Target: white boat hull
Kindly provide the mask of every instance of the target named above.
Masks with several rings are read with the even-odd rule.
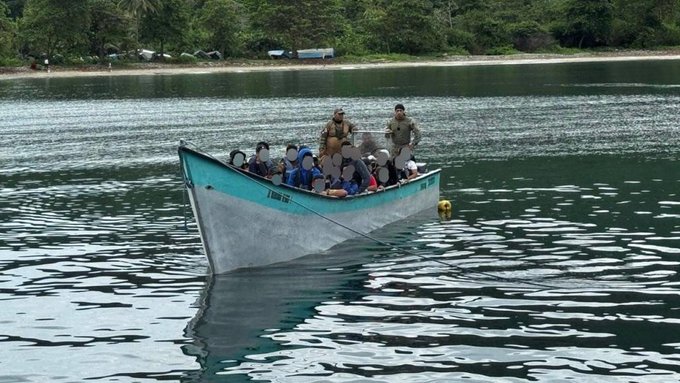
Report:
[[[309,254],[322,252],[348,239],[362,235],[426,209],[435,209],[439,196],[439,170],[431,172],[403,185],[375,193],[341,199],[328,197],[282,185],[276,186],[262,178],[246,174],[210,158],[195,156],[196,152],[191,151],[192,156],[182,158],[192,206],[212,272],[219,274],[241,268],[256,267],[290,260]]]

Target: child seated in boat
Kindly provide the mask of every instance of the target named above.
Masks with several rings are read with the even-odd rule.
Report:
[[[378,191],[379,187],[377,182],[376,169],[378,168],[377,163],[376,157],[370,154],[364,161],[369,171],[370,177],[369,185],[366,191],[373,192]]]
[[[298,149],[297,145],[291,144],[287,144],[286,151],[284,156],[281,160],[279,164],[279,170],[282,175],[283,180],[287,180],[287,176],[298,166],[297,156],[298,158]]]
[[[271,178],[274,171],[274,166],[269,156],[269,147],[268,143],[261,141],[256,146],[256,151],[255,155],[251,157],[248,163],[248,168],[249,172],[262,176],[262,177]]]
[[[331,175],[331,189],[342,189],[346,191],[348,195],[360,194],[367,190],[370,184],[370,173],[366,165],[361,159],[358,149],[348,142],[342,143],[342,155],[341,168],[339,174]]]
[[[395,168],[401,170],[400,179],[403,180],[408,181],[419,176],[418,168],[412,151],[406,146],[401,148],[398,156],[394,160],[395,164]]]
[[[313,181],[316,176],[322,176],[322,175],[318,168],[314,167],[313,155],[310,149],[306,147],[299,149],[297,163],[298,161],[297,167],[295,168],[288,174],[286,182],[288,185],[308,190],[311,190]]]
[[[347,191],[341,188],[332,188],[327,184],[326,179],[323,175],[319,175],[314,177],[313,184],[313,191],[317,193],[327,195],[329,196],[342,198],[348,195]]]
[[[394,159],[390,159],[389,151],[386,149],[380,149],[374,152],[374,155],[376,159],[376,167],[373,171],[374,175],[378,182],[379,187],[388,187],[397,184],[399,181],[399,175],[394,163]]]
[[[229,155],[229,165],[231,165],[244,170],[248,168],[248,164],[246,160],[246,156],[245,153],[237,149],[232,151],[231,151]]]

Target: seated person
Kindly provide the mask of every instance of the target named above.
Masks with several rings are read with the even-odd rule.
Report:
[[[297,162],[298,166],[289,173],[286,182],[288,185],[309,190],[311,190],[314,178],[321,175],[321,172],[313,165],[313,155],[310,149],[306,147],[299,150]]]
[[[378,185],[376,173],[378,167],[376,159],[373,155],[369,155],[364,161],[369,171],[370,177],[369,185],[366,190],[370,192],[374,192],[378,190]]]
[[[400,179],[408,181],[419,176],[417,164],[415,163],[415,159],[411,150],[407,147],[401,147],[399,154],[395,159],[395,167],[400,169]]]
[[[347,191],[348,195],[360,194],[367,190],[370,184],[370,173],[366,165],[361,159],[357,149],[349,142],[342,143],[342,153],[341,176],[331,181],[331,188],[341,188]]]
[[[397,184],[399,180],[399,173],[396,168],[394,159],[390,159],[389,151],[385,149],[380,149],[374,152],[375,154],[377,166],[374,171],[379,187],[388,187]]]
[[[327,184],[324,176],[320,174],[315,176],[313,182],[313,191],[320,194],[324,194],[330,196],[342,198],[347,196],[348,194],[344,189],[340,188],[330,188]]]
[[[275,170],[272,162],[269,156],[269,147],[268,143],[264,142],[259,142],[256,147],[256,154],[250,158],[248,164],[248,168],[249,172],[256,174],[263,177],[270,178]]]
[[[231,165],[244,170],[248,168],[248,164],[246,160],[246,156],[245,153],[237,149],[232,151],[231,151],[229,155],[229,165]]]
[[[298,157],[298,147],[293,144],[288,144],[286,148],[286,152],[279,165],[279,170],[282,175],[284,180],[286,180],[288,175],[298,166],[297,155]]]
[[[405,178],[406,180],[410,180],[419,176],[418,168],[416,163],[413,159],[413,157],[410,157],[412,158],[406,161],[406,162],[403,170],[405,174]]]

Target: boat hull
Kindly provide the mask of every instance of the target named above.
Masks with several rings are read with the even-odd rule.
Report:
[[[181,146],[179,152],[192,206],[212,272],[218,274],[241,268],[256,267],[290,260],[309,254],[321,252],[348,239],[367,233],[427,209],[435,209],[439,196],[439,170],[433,171],[407,183],[380,192],[345,198],[333,198],[282,185],[277,186],[262,178],[241,171],[200,153]]]

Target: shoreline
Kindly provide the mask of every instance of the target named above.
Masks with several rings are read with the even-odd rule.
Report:
[[[53,67],[49,74],[44,70],[32,70],[26,67],[0,68],[0,80],[52,78],[131,76],[232,73],[244,73],[278,71],[341,70],[353,70],[420,67],[477,66],[500,65],[530,65],[576,63],[637,61],[680,60],[680,51],[624,51],[601,53],[568,55],[552,54],[523,54],[504,56],[452,56],[444,58],[421,61],[349,63],[328,61],[301,62],[274,60],[266,60],[240,63],[230,62],[202,62],[192,65],[152,63],[140,63],[118,68],[114,66],[111,70],[103,66],[63,67]]]

